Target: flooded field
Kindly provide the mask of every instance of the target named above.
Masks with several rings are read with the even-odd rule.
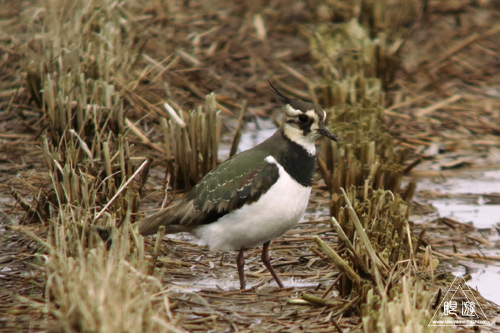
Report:
[[[500,325],[499,263],[500,177],[500,106],[498,97],[500,40],[499,9],[495,1],[393,1],[363,0],[359,2],[313,1],[228,2],[220,1],[76,1],[40,0],[26,2],[2,1],[0,24],[2,46],[0,92],[0,250],[0,327],[7,331],[82,331],[131,332],[185,331],[367,331],[420,331],[429,321],[454,272],[462,274],[485,311],[480,319],[490,319],[493,331]],[[235,251],[213,252],[190,234],[140,238],[132,225],[181,197],[230,154],[253,147],[274,133],[283,101],[312,102],[327,110],[325,126],[340,139],[337,144],[318,143],[321,153],[306,214],[292,230],[272,242],[269,255],[285,287],[280,289],[261,261],[261,247],[245,251],[247,290],[239,290]],[[402,187],[404,169],[418,189]]]

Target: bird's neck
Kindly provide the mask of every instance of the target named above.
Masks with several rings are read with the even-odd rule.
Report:
[[[272,137],[264,142],[269,152],[293,179],[304,186],[311,186],[316,166],[316,158],[314,144],[313,145],[313,154],[310,153],[311,149],[306,148],[302,144],[292,140],[285,134],[283,129],[280,127]]]

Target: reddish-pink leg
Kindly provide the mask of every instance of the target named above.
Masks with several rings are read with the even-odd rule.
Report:
[[[271,274],[274,279],[280,288],[284,288],[284,286],[277,274],[275,272],[272,266],[269,254],[269,251],[270,241],[263,243],[263,249],[261,259],[265,266]]]

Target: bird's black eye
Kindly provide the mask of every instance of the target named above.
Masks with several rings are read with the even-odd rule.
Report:
[[[309,119],[307,115],[299,115],[299,117],[298,118],[301,123],[305,123],[308,122]]]

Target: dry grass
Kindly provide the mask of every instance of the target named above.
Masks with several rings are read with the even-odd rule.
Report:
[[[6,322],[11,328],[79,331],[263,330],[331,330],[332,322],[340,330],[419,331],[432,314],[430,307],[436,292],[436,257],[426,240],[413,237],[408,218],[414,183],[399,197],[402,176],[419,161],[408,161],[406,149],[418,153],[418,145],[429,146],[429,136],[442,137],[439,128],[450,129],[450,118],[463,114],[455,107],[450,117],[445,109],[462,100],[455,92],[433,95],[431,104],[423,102],[436,77],[456,65],[486,78],[489,72],[479,62],[467,66],[460,51],[486,47],[490,65],[494,63],[496,27],[480,31],[436,57],[412,62],[401,52],[412,48],[408,41],[422,25],[433,23],[424,2],[363,1],[356,5],[321,0],[291,4],[287,1],[226,3],[135,1],[75,1],[41,0],[27,3],[12,1],[2,8],[6,35],[1,35],[2,49],[9,50],[3,59],[0,97],[9,135],[5,151],[23,166],[23,158],[33,161],[34,168],[19,177],[12,173],[15,199],[26,213],[23,218],[9,217],[14,231],[8,243],[20,250],[12,264],[20,265],[20,274],[1,273],[12,292],[0,295],[6,302]],[[322,147],[321,169],[331,198],[319,184],[314,208],[329,206],[333,221],[316,220],[301,224],[295,233],[273,242],[282,276],[307,279],[317,287],[276,290],[262,286],[269,278],[256,263],[249,262],[249,275],[259,286],[245,293],[210,289],[192,293],[173,288],[171,283],[228,271],[235,268],[194,245],[178,240],[158,242],[154,248],[132,228],[141,204],[152,198],[166,204],[169,189],[186,190],[217,163],[219,135],[229,129],[236,109],[241,113],[237,126],[256,115],[268,115],[273,108],[264,78],[269,77],[287,94],[321,103],[329,109],[332,126],[343,142]],[[488,145],[498,144],[496,126],[480,117],[493,118],[494,101],[478,102],[477,94],[464,100],[480,108],[479,118],[470,117],[464,128],[475,133],[488,131]],[[418,85],[400,78],[417,69]],[[465,131],[461,127],[455,137],[463,140]],[[392,135],[384,128],[390,118]],[[430,119],[429,123],[416,122],[414,118]],[[437,11],[443,3],[431,2]],[[340,188],[350,189],[344,197]],[[414,91],[426,93],[415,97]]]
[[[397,331],[418,332],[449,332],[452,330],[448,327],[431,327],[427,326],[433,314],[432,303],[434,300],[434,294],[428,290],[424,282],[418,279],[403,277],[393,292],[392,300],[382,301],[377,297],[372,294],[369,294],[366,302],[363,306],[363,328],[364,332],[393,332]]]
[[[27,233],[42,245],[44,253],[39,255],[39,269],[45,278],[44,299],[38,301],[27,299],[23,300],[33,311],[45,314],[44,320],[48,323],[55,319],[60,330],[68,332],[89,331],[112,332],[142,332],[179,331],[170,308],[169,291],[161,282],[161,273],[150,275],[150,260],[145,254],[141,237],[128,228],[115,229],[111,237],[113,244],[108,250],[103,241],[95,234],[84,234],[79,226],[91,224],[69,207],[60,211],[58,221],[51,221],[50,236],[46,239]],[[91,242],[97,243],[90,247]]]

